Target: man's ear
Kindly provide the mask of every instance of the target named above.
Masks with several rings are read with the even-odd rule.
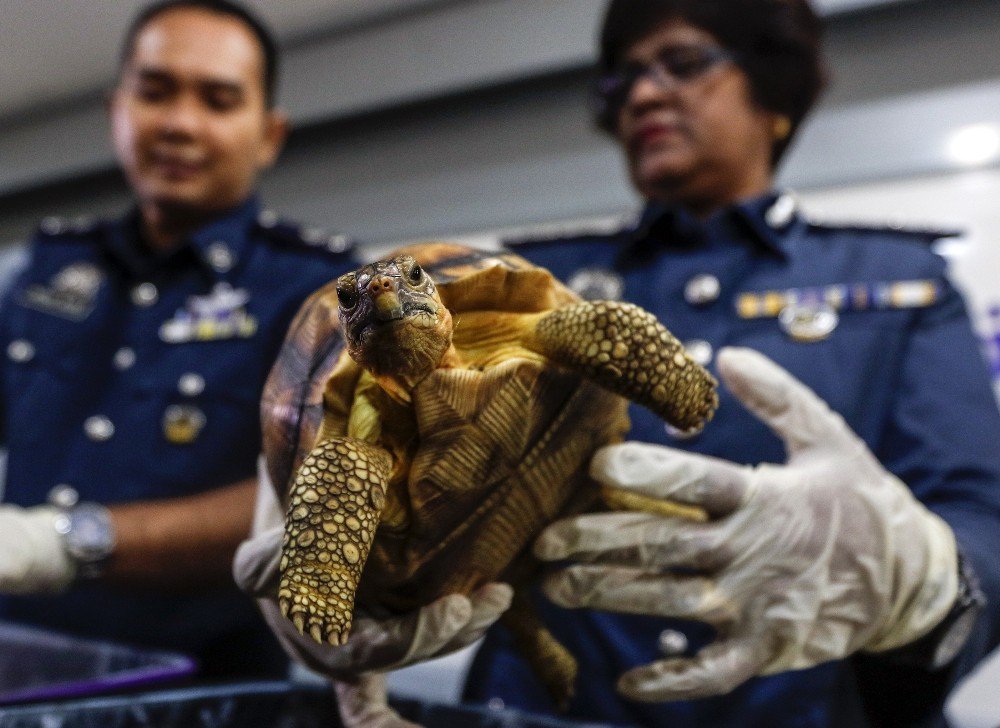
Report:
[[[289,122],[287,113],[278,108],[271,108],[266,115],[264,134],[264,143],[261,148],[259,163],[262,169],[274,165],[283,147],[289,131]]]

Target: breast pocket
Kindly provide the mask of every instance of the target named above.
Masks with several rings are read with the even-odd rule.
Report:
[[[167,496],[198,492],[208,488],[221,486],[252,476],[260,447],[259,394],[253,386],[242,386],[238,383],[205,383],[203,392],[185,394],[175,381],[159,381],[140,387],[136,394],[135,405],[131,414],[133,443],[129,446],[130,469],[136,479],[144,479],[160,495]]]
[[[60,437],[74,412],[81,402],[81,388],[86,386],[83,357],[78,348],[73,346],[73,338],[40,328],[6,340],[6,350],[0,352],[5,357],[3,382],[6,434],[7,440],[12,447],[19,445],[34,446]]]

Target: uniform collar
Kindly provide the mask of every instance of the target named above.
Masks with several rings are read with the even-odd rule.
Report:
[[[195,259],[216,277],[223,278],[247,255],[250,244],[250,234],[256,224],[260,211],[260,204],[256,197],[252,196],[242,204],[225,212],[196,230],[188,238],[178,249],[164,256],[153,255],[139,244],[140,232],[138,211],[134,209],[117,223],[110,225],[105,236],[105,248],[135,276],[147,276],[181,256],[193,254]]]
[[[636,226],[629,235],[632,245],[639,249],[647,248],[651,245],[660,245],[672,248],[713,246],[726,242],[748,242],[786,258],[788,240],[801,221],[795,199],[787,192],[772,191],[764,195],[744,200],[716,212],[705,220],[700,220],[682,207],[654,201],[647,202]]]

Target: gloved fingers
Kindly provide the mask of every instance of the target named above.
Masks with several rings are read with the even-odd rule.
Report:
[[[543,589],[548,598],[562,607],[573,608],[583,607],[629,613],[698,620],[717,626],[732,623],[736,617],[736,607],[719,592],[713,580],[707,578],[656,574],[625,568],[584,565],[573,565],[547,576],[543,583]]]
[[[561,520],[547,527],[535,542],[533,550],[537,558],[548,561],[570,560],[653,570],[671,567],[683,567],[706,571],[715,571],[724,567],[736,557],[726,526],[720,523],[698,523],[683,519],[664,518],[640,513],[601,513],[584,515]]]
[[[473,616],[473,607],[469,598],[459,594],[449,594],[419,609],[412,641],[401,660],[392,667],[400,667],[434,657],[468,625]]]
[[[333,676],[353,674],[350,667],[351,654],[347,646],[318,645],[309,635],[300,635],[289,620],[282,616],[277,601],[273,598],[259,598],[256,603],[266,622],[288,656],[295,661],[319,673]]]
[[[702,507],[713,517],[725,516],[737,509],[745,500],[750,487],[750,476],[747,468],[719,459],[641,442],[627,442],[602,448],[591,458],[590,475],[603,484],[658,499],[673,500]]]
[[[767,652],[762,643],[749,638],[736,638],[715,643],[703,648],[694,658],[675,658],[659,661],[627,671],[617,681],[617,691],[628,699],[643,702],[655,702],[694,699],[722,695],[731,691],[749,679],[759,674],[767,659]]]
[[[837,449],[857,447],[858,439],[840,416],[832,411],[827,404],[809,388],[776,363],[755,350],[739,347],[727,347],[720,350],[717,357],[717,368],[722,381],[744,406],[769,427],[785,442],[790,455],[804,449],[820,445]]]
[[[334,681],[333,685],[343,728],[421,728],[418,724],[404,720],[388,705],[386,680],[383,674],[365,674],[352,681]]]
[[[496,582],[486,584],[468,596],[472,611],[470,619],[462,629],[433,656],[440,657],[468,646],[483,636],[489,627],[493,625],[510,606],[513,596],[513,589],[505,583]]]
[[[250,595],[258,597],[273,593],[277,587],[282,541],[284,533],[284,525],[278,525],[241,543],[237,549],[233,564],[234,579],[241,590]]]

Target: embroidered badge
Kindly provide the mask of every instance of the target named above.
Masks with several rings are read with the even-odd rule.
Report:
[[[257,330],[257,320],[244,309],[250,294],[244,289],[234,289],[229,283],[217,283],[209,295],[189,297],[185,307],[177,310],[173,318],[163,323],[159,333],[161,339],[168,343],[181,343],[253,337]]]
[[[172,444],[183,445],[191,444],[198,438],[207,421],[205,414],[200,408],[192,405],[171,405],[165,410],[162,420],[162,426],[165,439]]]
[[[60,317],[76,321],[83,321],[94,310],[97,294],[105,277],[95,264],[87,262],[76,262],[62,269],[50,280],[48,285],[34,284],[25,289],[20,298],[22,305]]]

